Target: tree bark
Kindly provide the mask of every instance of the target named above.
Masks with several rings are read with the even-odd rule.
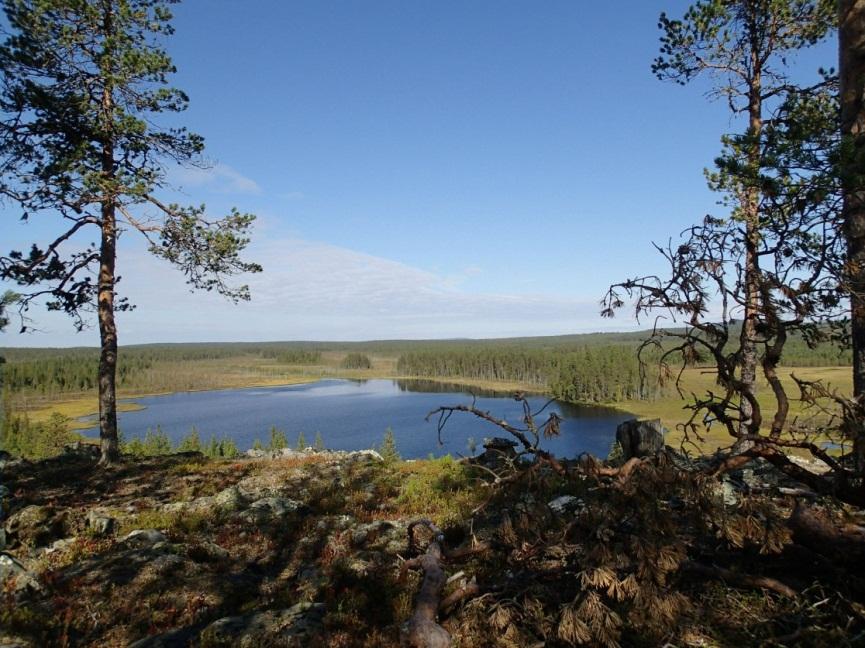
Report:
[[[98,377],[101,457],[100,463],[104,465],[117,461],[120,456],[117,429],[116,392],[116,375],[118,344],[114,305],[115,293],[115,270],[117,227],[116,216],[114,143],[112,130],[114,104],[111,84],[107,80],[102,92],[102,155],[101,168],[103,184],[102,191],[100,265],[98,281],[97,308],[101,346]],[[106,36],[112,33],[113,21],[111,4],[106,7],[103,19],[103,29]]]
[[[745,230],[744,295],[744,314],[740,340],[741,363],[740,368],[741,389],[748,394],[756,395],[757,349],[756,340],[757,320],[760,310],[759,287],[759,253],[760,234],[759,223],[760,195],[754,178],[749,175],[745,180],[747,184],[743,189],[742,207]],[[761,48],[756,21],[756,16],[752,15],[752,24],[750,28],[751,52],[748,113],[749,119],[748,134],[749,138],[747,156],[749,174],[759,174],[761,163],[760,138],[763,124],[762,115],[762,89]],[[740,418],[739,431],[741,435],[758,434],[761,422],[759,411],[754,411],[751,400],[743,396],[740,402]],[[749,449],[750,442],[738,441],[734,451],[739,452]]]
[[[839,5],[839,70],[841,113],[841,134],[845,142],[845,155],[843,160],[842,179],[844,184],[843,221],[848,250],[847,269],[851,303],[854,396],[861,406],[865,408],[865,187],[863,182],[865,162],[865,0],[840,0]],[[860,420],[854,443],[858,470],[865,470],[865,431]]]

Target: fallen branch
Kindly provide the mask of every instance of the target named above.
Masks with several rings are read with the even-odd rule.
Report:
[[[432,532],[433,536],[424,555],[403,562],[402,569],[420,568],[424,571],[424,577],[415,602],[415,610],[408,622],[402,639],[403,645],[412,648],[448,648],[452,645],[449,633],[436,622],[442,590],[446,582],[447,578],[441,565],[443,536],[441,531],[431,520],[417,520],[408,526],[409,546],[413,549],[416,545],[414,531],[417,526],[425,526]]]
[[[459,603],[467,598],[477,595],[481,591],[476,579],[472,578],[472,580],[455,590],[440,602],[439,608],[443,614],[447,614]]]
[[[769,577],[744,574],[720,567],[707,565],[693,561],[685,561],[681,566],[680,570],[704,577],[721,580],[732,586],[745,589],[767,589],[787,598],[798,599],[798,593],[787,585],[776,579]]]

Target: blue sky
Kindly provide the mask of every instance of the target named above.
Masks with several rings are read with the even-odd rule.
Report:
[[[179,70],[174,83],[188,93],[192,103],[180,121],[206,137],[210,171],[172,169],[169,176],[189,202],[206,202],[215,214],[234,206],[260,216],[248,257],[261,262],[266,272],[250,279],[253,302],[233,307],[212,295],[189,294],[179,274],[147,256],[131,234],[122,239],[120,253],[121,289],[139,308],[120,317],[121,343],[168,341],[478,337],[555,334],[637,326],[625,313],[611,321],[600,319],[598,302],[609,283],[662,268],[652,248],[717,208],[702,176],[719,150],[720,134],[737,128],[723,103],[708,102],[703,81],[683,87],[657,81],[649,70],[658,48],[657,14],[681,15],[688,4],[677,0],[618,3],[493,1],[439,2],[410,0],[362,2],[188,0],[175,7],[176,33],[166,44]],[[39,332],[22,336],[10,330],[0,336],[0,345],[32,346],[94,344],[95,328],[77,335],[66,318],[32,311]],[[53,224],[47,214],[39,224],[3,226],[3,248],[48,238]],[[834,64],[833,42],[799,59],[803,75]]]

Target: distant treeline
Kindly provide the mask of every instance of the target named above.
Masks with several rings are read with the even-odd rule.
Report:
[[[398,359],[397,370],[402,376],[465,378],[493,381],[509,381],[532,385],[551,391],[555,397],[570,401],[591,402],[611,402],[639,398],[641,391],[639,364],[633,346],[617,345],[598,347],[587,347],[577,351],[521,350],[513,349],[485,349],[450,351],[429,351],[404,354]]]
[[[130,391],[155,391],[216,388],[223,385],[215,377],[229,370],[239,375],[278,379],[300,371],[291,367],[309,367],[314,375],[316,366],[334,376],[339,369],[370,369],[372,356],[398,358],[396,372],[402,376],[470,379],[518,382],[548,390],[566,400],[607,402],[635,398],[641,393],[636,349],[647,332],[632,332],[486,340],[444,340],[353,342],[348,343],[326,342],[196,343],[136,345],[121,347],[118,368],[118,387]],[[97,348],[0,348],[4,388],[11,392],[52,397],[62,394],[91,391],[96,389]],[[851,352],[826,343],[810,349],[801,338],[792,338],[785,347],[783,362],[785,366],[834,366],[851,364]]]
[[[315,350],[293,349],[288,350],[270,349],[265,349],[260,352],[262,358],[273,359],[280,363],[309,365],[319,363],[322,359],[322,355],[321,351]]]

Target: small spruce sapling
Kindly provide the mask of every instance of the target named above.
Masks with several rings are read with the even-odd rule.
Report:
[[[401,458],[397,449],[395,439],[394,433],[391,427],[389,427],[385,430],[383,442],[379,449],[379,453],[386,464],[392,464],[401,460]]]
[[[277,451],[288,447],[287,437],[284,431],[280,430],[275,426],[272,426],[270,432],[270,443],[268,449],[271,451]]]

